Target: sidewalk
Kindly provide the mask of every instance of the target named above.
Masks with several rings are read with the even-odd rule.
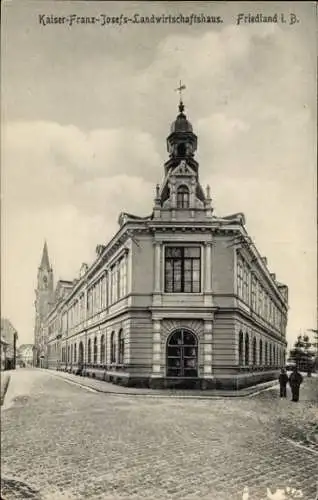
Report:
[[[8,371],[1,371],[1,381],[0,388],[1,386],[0,400],[0,404],[2,407],[6,393],[7,392],[10,381],[10,372]]]
[[[240,398],[255,395],[262,391],[278,387],[277,381],[271,381],[260,384],[236,391],[212,390],[182,390],[178,389],[174,390],[171,389],[161,390],[142,388],[123,387],[123,386],[112,384],[107,382],[86,377],[82,377],[67,373],[53,370],[43,369],[40,369],[55,376],[66,380],[72,383],[103,393],[115,395],[143,396],[157,398],[172,398],[170,397],[185,399],[209,399],[232,398]]]
[[[32,393],[33,386],[37,379],[39,374],[36,370],[27,370],[27,377],[24,369],[18,369],[12,370],[6,372],[9,379],[9,382],[6,387],[5,393],[2,401],[3,374],[1,374],[1,410],[5,410],[9,408],[14,402],[18,398],[25,398],[29,397]],[[31,372],[32,376],[29,376]]]

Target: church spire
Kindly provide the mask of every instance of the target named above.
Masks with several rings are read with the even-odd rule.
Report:
[[[46,240],[45,240],[43,249],[41,262],[40,267],[42,269],[50,270],[50,265],[49,261],[47,244]]]

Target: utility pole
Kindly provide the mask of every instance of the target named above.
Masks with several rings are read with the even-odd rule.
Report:
[[[13,343],[13,369],[16,369],[16,359],[17,343],[17,339],[18,335],[17,332],[14,332]]]

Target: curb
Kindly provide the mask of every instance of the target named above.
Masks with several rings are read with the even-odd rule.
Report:
[[[246,398],[274,388],[277,386],[277,381],[271,381],[244,389],[235,393],[231,391],[227,392],[222,392],[214,394],[192,394],[188,395],[184,394],[170,393],[165,394],[161,393],[156,393],[155,389],[153,393],[122,392],[106,390],[86,384],[76,380],[70,379],[68,377],[62,376],[52,370],[45,370],[58,378],[67,382],[72,383],[86,389],[110,395],[119,396],[138,396],[151,398],[174,399],[191,399],[195,400],[197,399],[206,400],[230,398]]]
[[[316,427],[312,430],[306,434],[306,439],[308,443],[315,447],[318,447],[318,426],[317,424]],[[316,434],[317,438],[313,438],[314,434],[315,436]]]
[[[4,402],[5,397],[8,389],[11,377],[12,376],[8,375],[4,378],[3,386],[1,383],[1,395],[0,406],[2,406]]]

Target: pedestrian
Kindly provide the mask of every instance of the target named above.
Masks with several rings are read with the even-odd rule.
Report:
[[[288,380],[288,376],[285,369],[283,367],[279,376],[280,392],[280,397],[282,398],[286,398],[286,388]]]
[[[299,400],[299,396],[300,386],[303,381],[303,377],[302,376],[298,371],[298,370],[297,366],[295,366],[292,373],[289,378],[289,383],[291,388],[292,394],[292,401],[294,402],[298,402]]]

